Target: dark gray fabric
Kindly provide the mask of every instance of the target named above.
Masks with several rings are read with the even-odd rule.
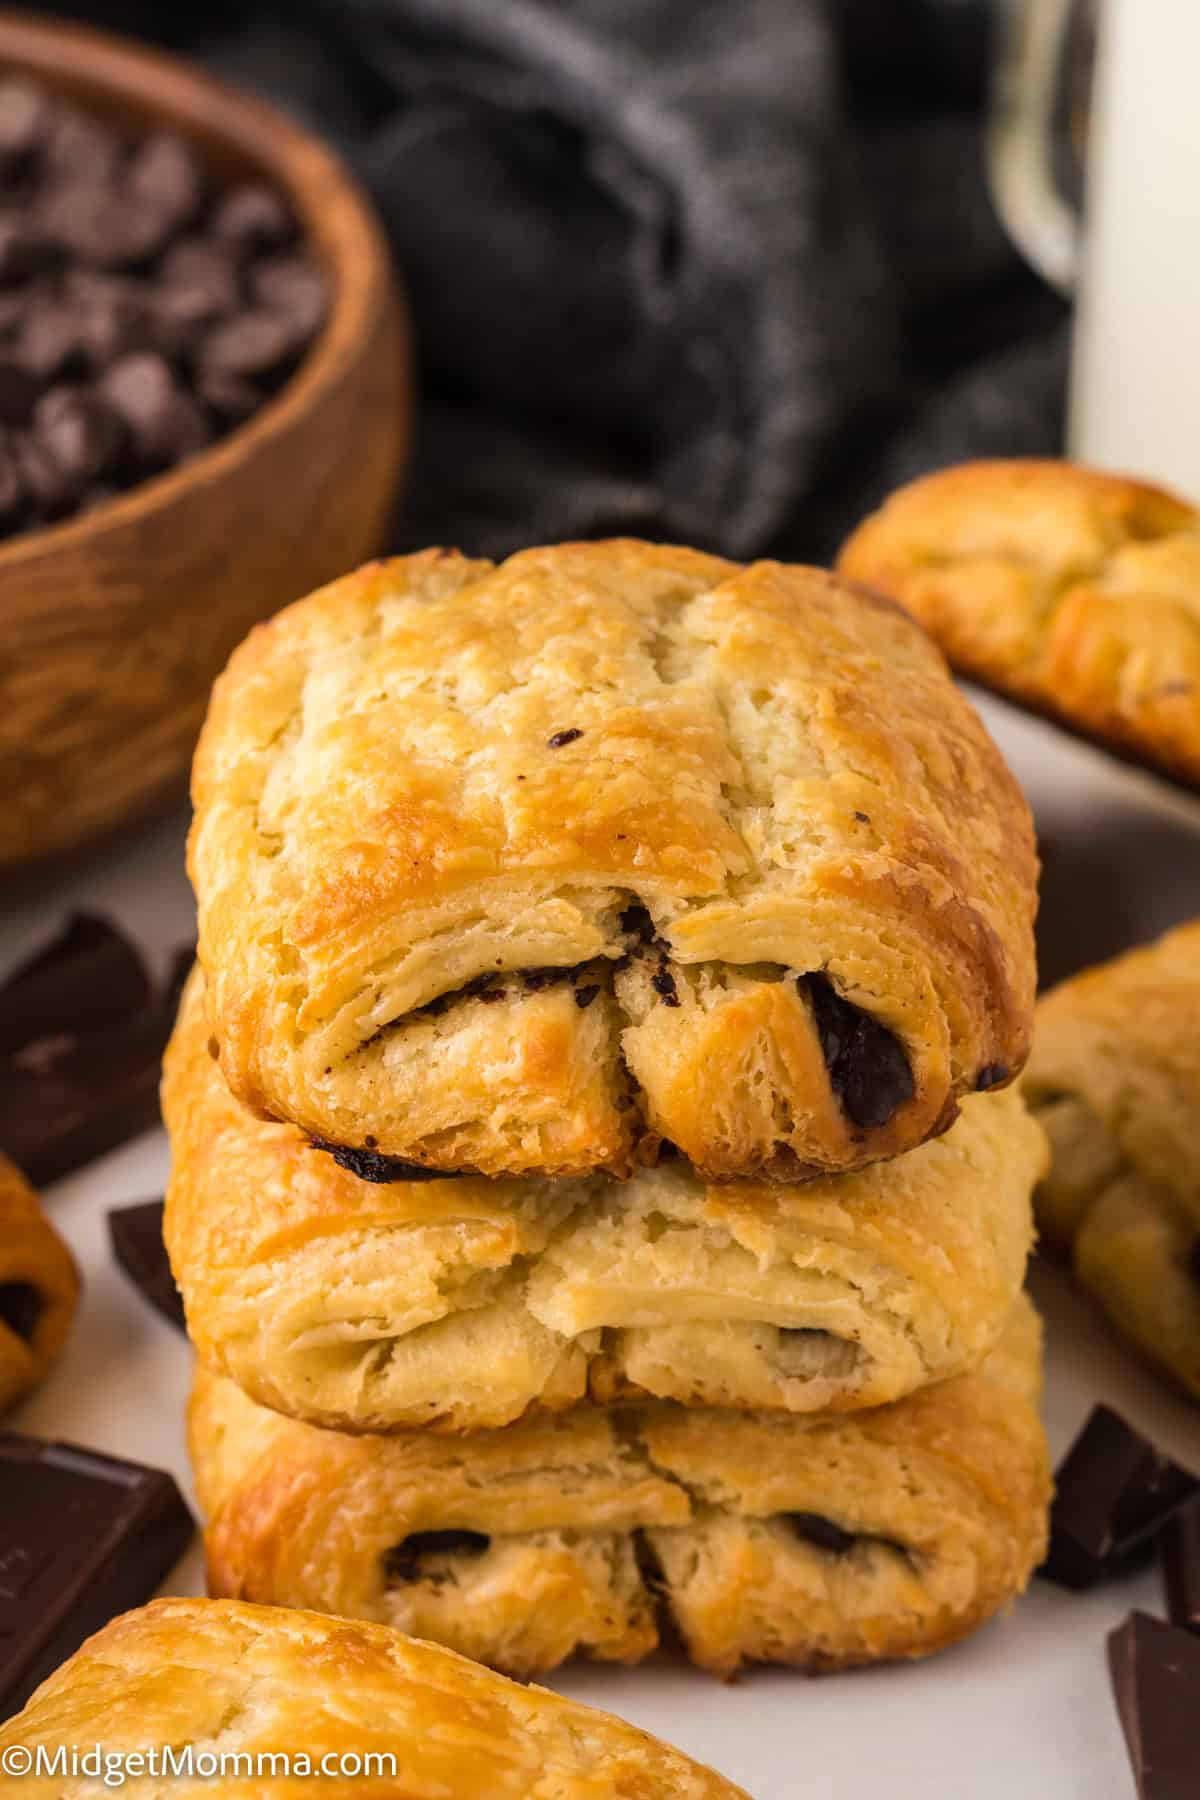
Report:
[[[987,202],[980,148],[987,0],[316,0],[198,7],[98,0],[60,9],[161,37],[270,95],[335,140],[371,189],[392,239],[417,322],[423,404],[416,462],[396,526],[396,545],[441,541],[495,554],[527,542],[624,530],[709,544],[742,555],[766,549],[819,558],[888,484],[936,463],[973,454],[1044,452],[1058,447],[1065,332],[1062,307],[1019,264]]]

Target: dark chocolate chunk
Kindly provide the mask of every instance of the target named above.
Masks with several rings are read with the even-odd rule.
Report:
[[[487,971],[469,980],[459,991],[460,997],[481,999],[486,1002],[502,999],[504,995],[504,989],[495,987],[498,977],[493,971]]]
[[[574,997],[576,1005],[582,1010],[590,1006],[602,991],[599,984],[592,983],[576,986],[574,990]]]
[[[887,1123],[901,1106],[912,1099],[915,1089],[911,1068],[900,1042],[890,1030],[865,1011],[842,998],[825,975],[813,971],[797,978],[798,987],[809,1001],[832,1086],[851,1122],[861,1129],[877,1128]]]
[[[8,979],[0,990],[0,1147],[37,1184],[49,1183],[158,1122],[159,1066],[174,1014],[170,1001],[153,990],[141,960],[131,946],[103,921],[84,914],[76,918],[62,936]]]
[[[165,1473],[85,1449],[0,1433],[0,1720],[19,1710],[35,1687],[88,1637],[116,1615],[149,1599],[189,1544],[195,1527],[173,1480]]]
[[[151,1200],[111,1211],[107,1214],[110,1243],[116,1260],[147,1301],[170,1323],[183,1332],[186,1328],[183,1302],[173,1276],[163,1240],[163,1200]]]
[[[384,1184],[400,1181],[425,1181],[449,1178],[449,1172],[428,1169],[422,1166],[366,1148],[357,1148],[332,1144],[328,1141],[313,1137],[309,1140],[312,1148],[331,1156],[338,1165],[359,1178],[374,1184]]]
[[[14,972],[0,988],[0,1057],[6,1057],[41,1037],[104,1027],[142,1009],[151,998],[152,986],[147,969],[134,946],[105,919],[94,913],[73,914],[61,934]]]
[[[1168,1615],[1172,1624],[1200,1635],[1200,1501],[1185,1507],[1166,1526],[1159,1541],[1159,1549],[1164,1578]]]
[[[0,1321],[13,1333],[27,1343],[31,1341],[38,1321],[44,1310],[45,1301],[41,1292],[33,1283],[25,1281],[0,1282]]]
[[[46,382],[55,380],[65,374],[80,375],[86,372],[87,358],[82,309],[62,301],[48,301],[30,309],[21,324],[15,340],[14,354],[40,391]]]
[[[567,746],[582,737],[583,731],[579,728],[570,728],[556,731],[547,741],[548,748],[557,749]]]
[[[47,174],[56,181],[85,181],[96,186],[107,183],[116,177],[122,158],[122,141],[116,133],[96,117],[73,107],[58,106],[54,110],[46,135],[43,154]]]
[[[386,1552],[383,1561],[385,1579],[392,1584],[408,1584],[427,1578],[429,1572],[424,1559],[435,1556],[456,1555],[480,1556],[490,1548],[490,1540],[487,1535],[467,1529],[441,1529],[412,1534]]]
[[[1096,1406],[1058,1471],[1052,1512],[1049,1555],[1039,1572],[1048,1579],[1074,1590],[1083,1590],[1132,1567],[1149,1552],[1157,1536],[1175,1515],[1200,1495],[1200,1479],[1167,1458],[1107,1406]]]
[[[977,1073],[975,1085],[977,1092],[984,1092],[1002,1085],[1010,1079],[1010,1071],[1005,1065],[998,1063],[983,1065]]]
[[[857,1534],[846,1530],[823,1515],[805,1512],[796,1512],[784,1515],[788,1524],[805,1542],[835,1555],[843,1555],[852,1549],[859,1540]]]
[[[1108,1637],[1108,1660],[1115,1702],[1140,1800],[1194,1800],[1200,1788],[1200,1639],[1141,1612],[1135,1612]]]
[[[279,248],[291,241],[296,231],[294,218],[283,199],[273,190],[260,184],[248,183],[231,191],[216,207],[211,224],[215,236],[245,252]]]
[[[165,207],[120,191],[86,172],[50,191],[40,212],[39,224],[49,241],[64,253],[88,265],[104,269],[133,268],[149,261],[164,248],[171,231],[172,219]]]
[[[231,315],[240,305],[240,289],[237,265],[232,252],[225,246],[200,235],[180,240],[167,252],[162,264],[163,285],[158,296],[159,306],[174,310],[176,316],[199,324]]]
[[[654,923],[648,910],[639,903],[634,903],[623,910],[619,917],[619,925],[622,932],[636,944],[646,944],[652,942],[656,935]]]
[[[263,393],[250,382],[241,377],[218,371],[202,371],[198,375],[197,393],[200,400],[221,423],[232,425],[242,423],[256,412],[263,402]]]

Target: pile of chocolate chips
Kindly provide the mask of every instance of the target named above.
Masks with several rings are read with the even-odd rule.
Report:
[[[220,189],[209,177],[193,145],[165,130],[133,142],[112,125],[20,76],[0,76],[0,537],[13,535],[94,507],[144,478],[180,463],[255,413],[293,370],[325,320],[328,285],[283,195],[257,181]]]

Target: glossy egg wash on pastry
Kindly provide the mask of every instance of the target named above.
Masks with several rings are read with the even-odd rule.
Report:
[[[765,562],[745,567],[683,549],[623,541],[529,550],[498,566],[438,550],[370,566],[299,603],[250,635],[217,685],[195,764],[190,867],[198,899],[212,1048],[235,1095],[261,1115],[294,1122],[368,1180],[431,1172],[623,1174],[670,1142],[708,1178],[800,1176],[849,1168],[908,1149],[949,1126],[962,1093],[1005,1084],[1026,1059],[1032,1002],[1035,859],[1030,818],[1013,778],[927,638],[895,608],[820,571]]]

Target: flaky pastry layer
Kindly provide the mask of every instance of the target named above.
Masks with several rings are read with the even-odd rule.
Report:
[[[1057,461],[970,462],[917,480],[897,492],[852,535],[839,556],[840,571],[899,601],[927,628],[958,669],[1119,752],[1192,784],[1200,782],[1200,513],[1171,494],[1136,481]]]
[[[646,1393],[691,1404],[805,1411],[875,1406],[972,1365],[995,1343],[1020,1287],[1032,1235],[1031,1188],[1045,1166],[1045,1141],[1014,1092],[970,1097],[949,1133],[889,1163],[801,1184],[703,1183],[679,1158],[616,1183],[602,1176],[554,1182],[526,1177],[369,1184],[312,1147],[295,1126],[259,1122],[233,1099],[208,1051],[199,975],[189,982],[164,1067],[163,1106],[173,1152],[164,1231],[198,1354],[264,1404],[319,1425],[374,1432],[421,1425],[457,1430],[504,1425],[528,1410]]]
[[[250,634],[217,684],[194,767],[191,854],[213,1041],[230,1087],[247,1106],[357,1155],[378,1179],[412,1166],[487,1174],[625,1172],[667,1140],[713,1179],[847,1169],[910,1148],[950,1124],[961,1093],[1006,1083],[1025,1061],[1032,1007],[1035,862],[1030,817],[1015,782],[929,641],[898,610],[819,571],[765,562],[746,568],[688,550],[621,540],[526,551],[498,567],[440,550],[372,565],[297,604]]]
[[[700,1666],[726,1676],[747,1661],[783,1662],[817,1670],[926,1654],[959,1639],[1014,1598],[1042,1556],[1050,1482],[1038,1404],[1041,1334],[1031,1307],[1022,1299],[1003,1338],[978,1369],[882,1408],[838,1417],[691,1410],[660,1401],[611,1411],[588,1407],[458,1439],[424,1432],[357,1438],[289,1421],[256,1405],[228,1380],[200,1372],[189,1411],[189,1440],[206,1531],[211,1592],[387,1621],[517,1675],[549,1670],[573,1653],[632,1663],[651,1652],[668,1624]]]
[[[116,1619],[89,1640],[39,1688],[21,1713],[0,1727],[0,1757],[13,1746],[54,1759],[61,1747],[83,1759],[97,1744],[131,1800],[292,1800],[310,1788],[330,1800],[634,1800],[749,1800],[732,1783],[622,1720],[537,1688],[520,1686],[430,1643],[416,1642],[384,1626],[217,1600],[166,1598]],[[8,1787],[30,1800],[85,1800],[111,1790],[92,1774],[15,1773]],[[180,1767],[189,1751],[192,1773],[136,1773],[132,1756],[166,1747]],[[272,1756],[292,1758],[291,1769],[269,1761]]]
[[[36,1194],[24,1177],[6,1158],[0,1156],[0,1415],[40,1384],[65,1344],[75,1312],[80,1286],[75,1264],[67,1248],[43,1212]]]
[[[1195,1131],[1200,1109],[1200,920],[1058,985],[1039,1004],[1034,1051],[1024,1082],[1030,1105],[1049,1133],[1052,1166],[1035,1194],[1039,1222],[1045,1241],[1071,1258],[1076,1273],[1125,1336],[1195,1397],[1200,1399],[1200,1148]]]

